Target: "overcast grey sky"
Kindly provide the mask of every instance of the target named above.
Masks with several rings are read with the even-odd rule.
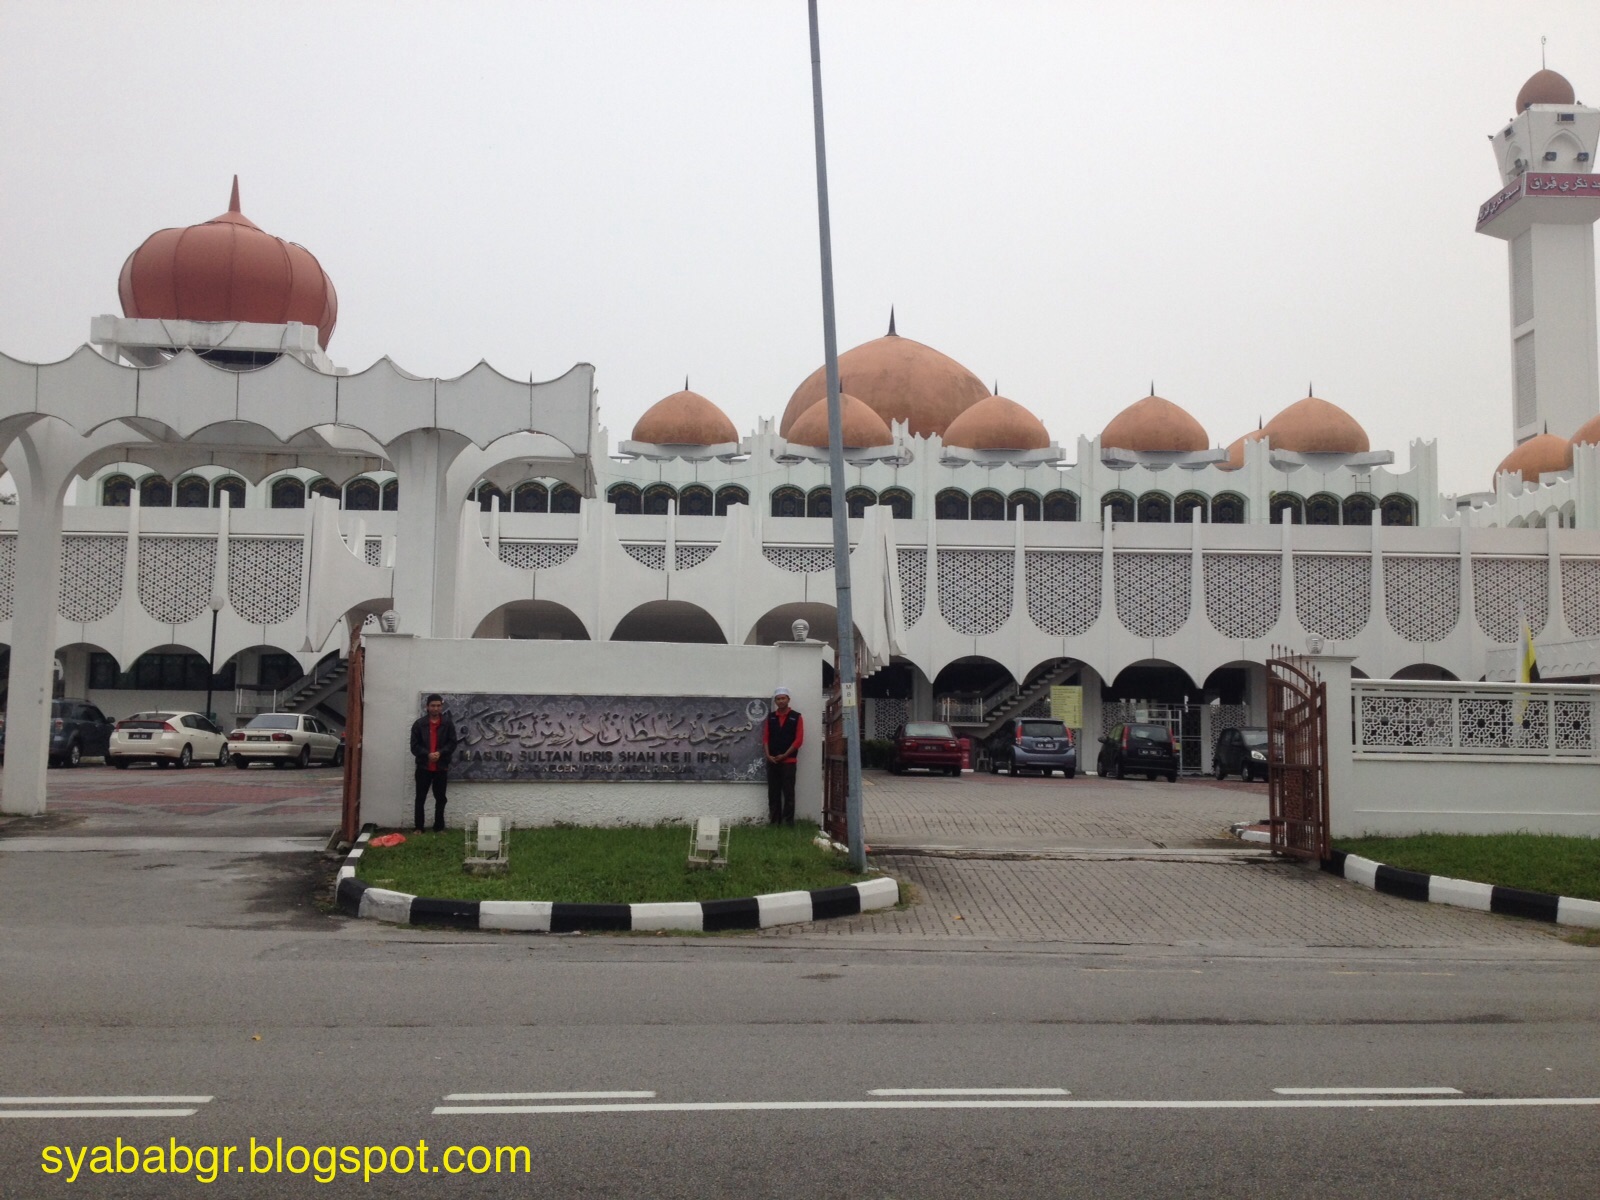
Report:
[[[1591,0],[1284,3],[822,2],[821,13],[841,349],[882,334],[893,303],[901,332],[943,350],[1035,412],[1066,447],[1156,385],[1224,444],[1316,386],[1405,464],[1410,439],[1439,438],[1444,490],[1481,490],[1510,444],[1505,247],[1472,231],[1477,207],[1499,184],[1486,136],[1503,123],[1548,34],[1549,63],[1600,104],[1600,5]],[[519,3],[75,3],[2,0],[0,29],[0,350],[24,359],[59,359],[85,340],[91,315],[116,311],[120,263],[153,230],[217,216],[237,171],[247,216],[316,253],[341,294],[332,358],[355,370],[386,354],[417,374],[458,375],[483,357],[510,376],[552,378],[580,360],[594,363],[613,445],[651,403],[689,381],[747,429],[777,413],[822,354],[805,2]]]

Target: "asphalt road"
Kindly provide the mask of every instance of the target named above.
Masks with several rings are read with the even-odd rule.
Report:
[[[427,1168],[486,1161],[443,1157],[448,1146],[528,1146],[527,1173],[339,1175],[326,1191],[382,1195],[946,1197],[963,1196],[1586,1196],[1600,1191],[1600,954],[1553,939],[1532,945],[1401,951],[1121,949],[1047,943],[996,949],[901,939],[519,937],[403,930],[326,916],[309,898],[324,867],[314,856],[91,852],[0,854],[0,1111],[0,1196],[303,1195],[320,1190],[310,1174],[293,1175],[294,1146],[427,1146]],[[212,1185],[166,1175],[92,1175],[92,1157],[48,1175],[45,1148],[116,1143],[234,1147],[230,1173]],[[1431,1094],[1289,1095],[1281,1088],[1454,1089]],[[877,1095],[879,1089],[1051,1089],[1041,1094]],[[594,1092],[650,1095],[492,1100],[450,1098]],[[283,1173],[250,1171],[273,1162],[277,1137],[290,1149]],[[107,1110],[175,1115],[89,1116]]]

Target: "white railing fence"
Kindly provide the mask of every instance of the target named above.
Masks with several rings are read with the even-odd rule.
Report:
[[[1376,680],[1352,679],[1353,747],[1356,758],[1439,756],[1494,759],[1516,758],[1600,761],[1600,685],[1574,685]]]

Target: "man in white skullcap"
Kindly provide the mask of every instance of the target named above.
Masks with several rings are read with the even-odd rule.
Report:
[[[787,687],[779,686],[774,691],[773,710],[765,719],[762,736],[767,765],[769,816],[769,824],[794,826],[795,786],[798,756],[804,740],[803,719],[800,713],[790,707],[790,693]]]

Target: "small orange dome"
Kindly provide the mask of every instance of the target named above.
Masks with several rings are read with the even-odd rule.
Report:
[[[1600,415],[1596,415],[1580,427],[1570,440],[1572,445],[1600,445]]]
[[[1541,474],[1571,470],[1573,465],[1572,443],[1553,434],[1539,434],[1522,443],[1503,459],[1495,472],[1496,477],[1505,474],[1519,474],[1525,483],[1538,483]]]
[[[1226,470],[1235,470],[1242,469],[1244,465],[1245,443],[1267,439],[1268,433],[1264,428],[1247,433],[1231,443],[1227,449],[1227,460],[1225,464],[1219,464],[1219,469]]]
[[[1527,80],[1517,95],[1515,109],[1518,115],[1534,104],[1570,105],[1575,103],[1575,92],[1571,83],[1563,75],[1548,69],[1541,69]]]
[[[956,417],[989,394],[986,386],[965,367],[940,352],[914,340],[890,333],[839,355],[840,389],[859,398],[886,422],[904,421],[913,435],[943,434]],[[802,415],[827,394],[825,368],[819,367],[798,386],[788,403],[780,423],[779,434],[792,438],[791,430]]]
[[[632,440],[659,445],[683,445],[706,446],[738,442],[738,433],[733,423],[719,407],[702,395],[685,389],[666,396],[646,411],[633,428]]]
[[[990,395],[964,411],[950,423],[943,436],[945,445],[977,450],[1028,451],[1046,449],[1050,444],[1050,437],[1043,423],[1023,406],[1003,396]]]
[[[191,227],[162,229],[151,235],[128,257],[121,270],[118,288],[124,316],[211,322],[234,321],[280,324],[298,322],[317,327],[319,344],[326,349],[337,320],[337,293],[317,259],[304,247],[267,234],[240,212],[238,180],[235,175],[229,211],[211,220]]]
[[[1113,448],[1136,452],[1160,453],[1204,451],[1209,445],[1207,433],[1197,420],[1179,406],[1153,393],[1122,410],[1103,430],[1100,439],[1102,449]]]
[[[892,432],[882,417],[853,395],[841,394],[841,417],[842,445],[851,448],[864,448],[890,445],[893,440]],[[828,403],[824,398],[812,406],[795,422],[786,436],[789,441],[802,446],[825,449],[829,446]]]
[[[1364,453],[1370,450],[1370,441],[1366,432],[1351,415],[1338,406],[1310,394],[1280,412],[1265,425],[1272,448],[1297,453],[1322,454],[1351,454]]]

